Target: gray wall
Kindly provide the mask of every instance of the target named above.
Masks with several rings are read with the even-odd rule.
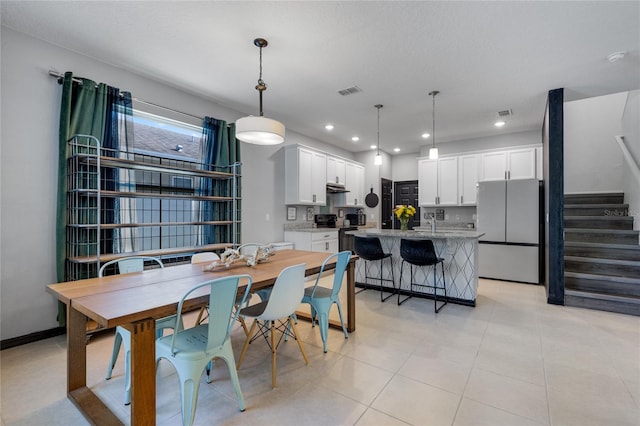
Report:
[[[624,136],[626,148],[630,151],[637,168],[640,163],[640,90],[629,92],[627,99],[622,120],[622,133]],[[635,217],[634,224],[634,229],[640,229],[640,182],[633,173],[629,164],[625,161],[623,167],[623,173],[622,177],[625,196],[625,200],[629,205],[629,214]]]
[[[102,63],[94,59],[71,52],[2,27],[1,76],[2,98],[1,124],[0,195],[2,208],[0,212],[0,341],[56,327],[57,303],[45,290],[45,285],[55,282],[55,219],[57,172],[59,107],[61,87],[47,74],[49,69],[61,72],[67,71],[131,91],[134,97],[198,116],[208,115],[231,122],[244,115],[202,98]],[[282,147],[259,147],[245,144],[242,149],[243,161],[243,240],[248,241],[280,241],[283,237],[283,225],[286,220],[283,189],[284,175]],[[352,154],[287,130],[287,144],[301,143],[352,159]],[[173,116],[178,119],[193,122],[182,116]]]
[[[614,94],[564,103],[564,163],[565,193],[604,192],[623,192],[622,173],[624,159],[614,137],[622,133],[621,120],[628,92]]]

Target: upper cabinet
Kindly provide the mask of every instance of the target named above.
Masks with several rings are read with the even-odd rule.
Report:
[[[458,157],[458,189],[460,198],[459,203],[461,205],[476,205],[477,201],[477,185],[479,178],[479,154],[470,154],[468,155],[462,155]]]
[[[326,154],[295,145],[285,147],[285,203],[291,205],[326,205],[327,160]]]
[[[480,181],[502,180],[517,179],[532,179],[536,178],[536,148],[525,148],[523,149],[517,149],[501,151],[489,152],[481,154],[481,164]]]
[[[345,192],[345,206],[350,206],[357,207],[364,206],[364,194],[365,168],[359,164],[347,161],[345,166],[346,170],[345,184],[346,188],[349,192]]]
[[[419,202],[420,206],[432,207],[437,206],[473,206],[477,204],[477,185],[479,181],[516,179],[542,179],[542,146],[529,146],[525,148],[516,148],[447,156],[434,160],[423,158],[418,158]]]
[[[418,167],[419,191],[419,204],[422,206],[431,206],[454,205],[458,205],[458,156],[440,158],[436,160],[424,159],[419,160]]]
[[[346,170],[346,164],[345,160],[337,157],[328,156],[326,164],[327,164],[327,183],[339,184],[343,185],[345,184]]]

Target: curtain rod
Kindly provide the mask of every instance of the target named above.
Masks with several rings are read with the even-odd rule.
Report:
[[[137,98],[132,98],[134,101],[165,110],[180,114],[201,120],[205,119],[202,117],[163,106],[150,102]],[[47,71],[50,77],[57,78],[58,84],[62,84],[64,80],[64,75],[52,70]],[[72,81],[77,84],[82,85],[83,80],[76,78],[72,77]]]

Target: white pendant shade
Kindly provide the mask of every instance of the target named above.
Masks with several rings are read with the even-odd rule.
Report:
[[[429,159],[438,159],[438,148],[430,148],[429,151]]]
[[[374,158],[374,165],[381,165],[382,163],[382,156],[379,154],[377,154]]]
[[[260,145],[276,145],[284,142],[285,130],[285,126],[278,121],[264,117],[259,117],[249,116],[241,118],[236,121],[236,138],[241,141],[248,143]]]

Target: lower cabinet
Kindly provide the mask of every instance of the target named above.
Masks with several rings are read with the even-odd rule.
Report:
[[[332,253],[337,253],[339,249],[338,236],[338,230],[329,230],[327,231],[314,229],[309,231],[285,231],[284,238],[286,241],[293,242],[296,250],[302,250]]]

